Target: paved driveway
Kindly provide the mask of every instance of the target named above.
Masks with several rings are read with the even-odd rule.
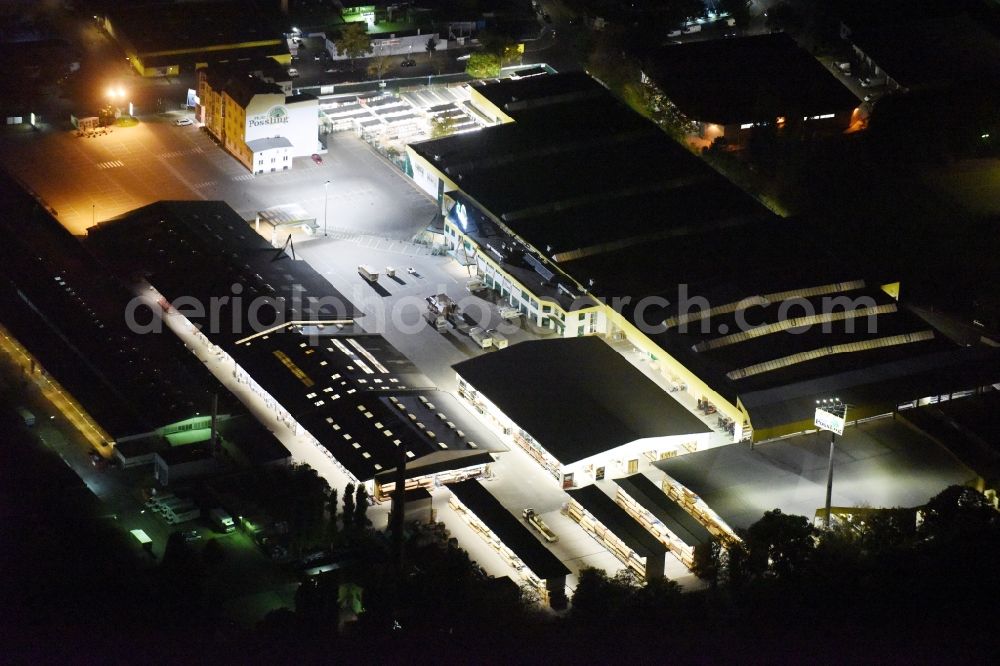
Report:
[[[328,223],[332,227],[408,240],[433,218],[437,207],[404,176],[350,132],[332,136],[322,164],[314,164],[308,157],[296,159],[291,171],[254,176],[196,126],[177,127],[173,123],[179,114],[145,116],[137,127],[115,128],[111,133],[93,138],[76,137],[76,132],[54,129],[37,132],[8,132],[0,135],[3,166],[37,192],[72,234],[83,235],[88,226],[161,199],[226,201],[246,219],[251,219],[260,209],[297,202],[322,224],[328,182]]]

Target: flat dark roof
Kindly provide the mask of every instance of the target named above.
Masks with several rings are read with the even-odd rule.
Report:
[[[262,94],[283,94],[281,87],[276,83],[268,82],[254,76],[230,76],[220,88],[238,104],[245,109],[255,95]]]
[[[879,350],[870,356],[846,355],[837,371],[829,367],[830,373],[810,380],[780,384],[772,388],[740,394],[740,400],[750,415],[755,427],[765,427],[811,419],[818,400],[833,395],[850,404],[868,407],[880,407],[889,413],[898,405],[925,397],[969,390],[1000,382],[1000,350],[987,347],[959,347],[938,339],[933,343],[920,343],[913,348],[902,346],[894,353],[890,350]]]
[[[275,435],[266,428],[255,418],[248,414],[242,414],[225,420],[221,420],[218,425],[219,433],[222,438],[240,450],[252,464],[265,464],[290,458],[291,454]]]
[[[240,339],[254,332],[247,323],[257,320],[262,324],[284,321],[323,320],[350,320],[359,314],[356,308],[322,276],[307,263],[273,247],[230,207],[221,201],[159,201],[89,228],[86,244],[122,277],[130,280],[141,274],[170,301],[185,296],[204,304],[219,301],[218,332],[212,335],[221,344]],[[260,297],[266,301],[265,306],[257,309],[254,301]]]
[[[567,567],[546,547],[535,536],[524,522],[512,514],[475,478],[465,481],[448,485],[448,489],[500,539],[502,543],[512,550],[539,579],[550,580],[564,577],[570,573]]]
[[[770,294],[775,303],[745,310],[751,326],[775,323],[782,300],[800,297],[822,315],[822,296],[862,298],[851,310],[871,301],[878,307],[892,304],[876,284],[858,283],[861,277],[831,250],[811,240],[808,220],[779,218],[580,73],[482,85],[478,90],[500,105],[527,102],[514,114],[515,121],[471,133],[413,144],[412,148],[455,183],[459,190],[450,194],[466,213],[464,223],[454,207],[448,218],[479,244],[479,250],[541,299],[552,301],[569,310],[592,306],[598,296],[611,305],[618,296],[630,299],[621,306],[622,314],[687,368],[733,404],[741,396],[774,389],[798,400],[796,385],[806,382],[838,382],[857,368],[901,362],[956,348],[936,333],[929,339],[867,349],[898,335],[924,334],[932,328],[904,311],[878,313],[876,330],[868,331],[866,316],[851,334],[845,322],[756,336],[699,351],[694,347],[744,330],[731,313],[713,315],[704,334],[699,323],[684,334],[660,326],[687,301],[702,297],[712,308]],[[749,44],[774,58],[793,48],[792,65],[847,92],[822,66],[785,36],[725,40],[735,46],[686,44],[683,48],[735,50]],[[815,352],[828,347],[839,352],[794,363],[774,363],[764,372],[740,372],[797,353]],[[885,397],[909,396],[904,383],[885,384]],[[775,406],[759,418],[768,423],[786,407]],[[880,376],[875,372],[857,381],[868,384]],[[836,346],[859,343],[850,353]],[[699,63],[695,75],[712,69]],[[784,318],[801,314],[791,307]]]
[[[113,438],[144,433],[208,410],[211,394],[219,385],[173,335],[144,335],[130,330],[123,315],[133,295],[98,260],[22,187],[5,175],[0,175],[0,204],[4,211],[0,225],[6,239],[0,246],[0,321]],[[223,408],[229,399],[223,395]]]
[[[259,3],[247,3],[240,0],[194,0],[178,3],[148,2],[117,5],[107,12],[115,31],[131,42],[140,54],[172,50],[204,48],[219,45],[282,39],[279,23],[259,10]]]
[[[563,262],[560,267],[581,282],[594,281],[591,291],[609,302],[624,295],[633,299],[622,307],[622,313],[672,356],[731,402],[737,399],[757,411],[753,426],[774,425],[795,414],[809,419],[809,403],[815,392],[856,389],[855,400],[881,398],[880,403],[898,399],[897,404],[916,398],[912,390],[925,389],[934,394],[933,384],[889,380],[893,374],[914,375],[902,365],[933,354],[954,352],[938,358],[939,372],[925,376],[936,378],[943,390],[953,384],[941,362],[950,358],[958,385],[966,374],[959,359],[967,354],[876,286],[868,284],[801,234],[802,220],[774,219],[766,224],[742,223],[714,232],[696,232]],[[787,356],[851,343],[872,344],[879,339],[932,332],[933,338],[885,347],[820,356],[738,379],[728,374]],[[805,314],[857,310],[870,305],[893,310],[858,317],[726,341],[728,336]],[[700,312],[699,301],[713,308],[741,302],[748,304],[739,312],[717,312],[707,319],[689,322],[684,332],[678,326],[664,327],[663,322],[681,312]],[[639,310],[643,297],[659,297],[659,304],[649,301]],[[778,293],[763,305],[752,299]],[[875,367],[895,363],[893,372]],[[991,351],[982,351],[983,359],[994,356]],[[838,300],[848,305],[830,306]],[[781,400],[793,401],[782,407]]]
[[[642,438],[711,432],[703,423],[600,338],[587,337],[523,342],[496,353],[483,355],[454,365],[455,371],[522,428],[562,464],[569,464]],[[552,404],[557,395],[558,407]]]
[[[567,493],[626,545],[642,557],[664,558],[667,550],[665,546],[636,521],[621,507],[598,487],[592,484],[581,488],[566,489]]]
[[[222,89],[228,80],[235,77],[247,77],[251,75],[265,79],[270,78],[291,81],[287,74],[287,69],[272,58],[258,55],[245,56],[244,57],[226,62],[218,62],[198,70],[199,79],[204,76],[213,89]]]
[[[641,474],[635,474],[624,478],[615,479],[615,483],[619,485],[623,491],[665,525],[670,531],[687,545],[693,547],[711,540],[711,535],[705,527],[666,494],[647,477]]]
[[[176,465],[211,459],[213,458],[207,444],[201,443],[170,447],[156,452],[155,456],[159,458],[168,465]]]
[[[642,70],[686,116],[694,120],[722,124],[760,122],[774,122],[778,116],[798,120],[805,116],[852,111],[859,103],[858,98],[809,53],[802,49],[785,32],[753,36],[690,42],[662,47],[647,54]]]
[[[539,77],[529,77],[522,79],[505,79],[497,81],[473,82],[472,87],[490,102],[515,119],[520,111],[573,102],[581,102],[607,95],[606,91],[588,75],[582,72],[568,72],[557,76]]]
[[[955,16],[928,18],[869,27],[860,25],[854,27],[850,40],[890,77],[905,87],[948,85],[973,82],[978,86],[1000,86],[1000,39],[965,14]]]
[[[910,424],[951,451],[968,466],[986,479],[987,487],[991,487],[1000,475],[1000,391],[995,390],[978,395],[940,402],[902,411],[897,414],[897,419]]]

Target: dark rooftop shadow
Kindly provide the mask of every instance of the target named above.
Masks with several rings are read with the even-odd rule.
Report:
[[[392,294],[388,290],[376,282],[365,280],[373,291],[375,291],[380,297],[385,298],[390,296]]]
[[[453,328],[443,334],[454,347],[470,358],[475,355],[473,351],[465,341],[470,338]]]

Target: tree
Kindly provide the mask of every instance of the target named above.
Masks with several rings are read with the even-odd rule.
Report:
[[[806,517],[783,514],[779,508],[765,513],[763,517],[748,528],[747,539],[751,569],[755,574],[772,573],[779,577],[787,577],[801,572],[807,563],[814,546],[813,529]]]
[[[499,76],[501,66],[499,57],[492,53],[474,53],[469,58],[466,70],[467,73],[474,78],[495,78]]]
[[[803,27],[803,20],[800,14],[787,2],[779,2],[771,7],[768,11],[766,22],[767,28],[773,32],[778,31],[795,32]]]
[[[505,54],[512,48],[516,51],[517,48],[516,41],[511,35],[494,29],[484,29],[478,35],[478,40],[483,48],[484,52],[492,54],[502,61]]]
[[[328,497],[327,510],[329,515],[328,524],[328,535],[332,540],[339,532],[337,521],[338,507],[338,493],[336,489],[331,489]]]
[[[438,44],[437,40],[433,36],[427,40],[425,48],[428,54],[428,59],[430,60],[434,58]]]
[[[431,134],[432,138],[439,138],[451,135],[454,131],[456,122],[453,117],[441,116],[437,116],[432,119],[431,124]]]
[[[729,14],[735,20],[735,26],[741,29],[745,29],[748,25],[751,17],[748,0],[720,0],[719,5],[720,10]]]
[[[342,518],[345,529],[349,529],[354,523],[356,509],[355,502],[355,488],[353,483],[349,483],[345,488],[343,500],[343,511]]]
[[[719,537],[714,537],[710,540],[696,545],[694,549],[694,555],[691,570],[697,577],[708,582],[710,586],[714,588],[718,585],[723,562],[724,549]]]
[[[370,38],[368,34],[364,23],[357,22],[347,24],[341,31],[339,37],[334,41],[338,54],[346,55],[350,60],[352,72],[354,68],[354,62],[356,58],[372,53],[373,49]]]
[[[384,73],[388,67],[390,58],[381,52],[373,58],[372,58],[367,67],[367,72],[369,77],[381,80]]]
[[[923,508],[923,521],[919,528],[919,534],[928,540],[942,540],[964,535],[986,532],[1000,523],[1000,516],[987,499],[984,494],[972,488],[957,485],[948,487],[929,501]]]
[[[750,553],[745,539],[747,534],[741,530],[737,530],[737,536],[741,536],[741,540],[730,544],[726,550],[723,563],[724,582],[734,589],[738,589],[745,585],[752,577]]]
[[[368,507],[368,496],[366,488],[363,484],[359,484],[356,491],[356,495],[354,523],[357,527],[362,528],[369,524],[366,514]]]

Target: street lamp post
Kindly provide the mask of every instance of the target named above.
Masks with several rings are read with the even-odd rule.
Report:
[[[830,443],[824,517],[824,528],[829,529],[831,522],[831,513],[833,474],[833,464],[835,449],[836,434],[843,434],[844,425],[846,420],[847,405],[836,398],[817,400],[816,418],[815,424],[822,429],[829,430],[831,435]]]
[[[828,467],[828,473],[825,502],[824,527],[829,530],[831,519],[832,486],[833,484],[833,461],[835,449],[835,442],[836,434],[831,431]]]
[[[324,237],[328,236],[327,229],[327,223],[328,201],[328,190],[330,183],[328,179],[324,185]]]

